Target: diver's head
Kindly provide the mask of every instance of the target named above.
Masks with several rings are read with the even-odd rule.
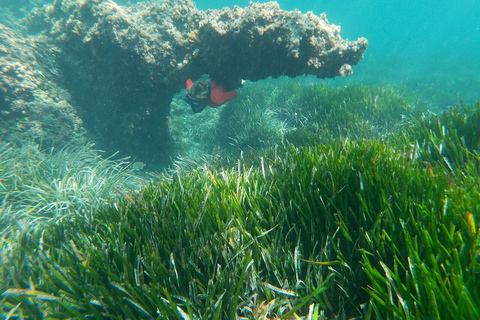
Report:
[[[207,106],[210,99],[211,89],[211,85],[209,80],[203,82],[197,82],[193,83],[184,99],[188,103],[190,104],[194,113],[199,113]]]
[[[188,91],[188,94],[192,100],[201,101],[208,99],[206,98],[209,98],[210,91],[209,84],[208,82],[194,82]]]

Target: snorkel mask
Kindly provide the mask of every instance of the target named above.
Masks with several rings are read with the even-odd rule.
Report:
[[[210,80],[206,80],[207,87],[207,91],[205,95],[205,98],[201,99],[196,99],[189,94],[188,92],[184,99],[187,103],[189,103],[194,113],[198,113],[200,112],[207,106],[210,99],[211,91],[211,85]]]

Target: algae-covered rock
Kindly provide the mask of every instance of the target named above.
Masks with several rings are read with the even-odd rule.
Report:
[[[42,44],[34,39],[25,39],[12,29],[0,24],[0,123],[0,136],[3,141],[8,141],[18,144],[28,141],[34,141],[46,148],[54,146],[62,146],[68,143],[73,144],[83,140],[84,132],[81,119],[77,115],[76,109],[69,103],[70,95],[53,81],[56,70],[55,66],[49,66],[42,54]]]
[[[293,77],[309,73],[323,79],[350,75],[352,67],[361,60],[368,44],[362,37],[356,41],[345,41],[339,36],[340,28],[329,24],[324,15],[281,10],[276,2],[252,3],[246,8],[239,7],[200,11],[191,0],[141,2],[131,6],[121,6],[110,0],[58,0],[52,5],[36,9],[22,21],[24,33],[49,47],[57,48],[53,64],[62,74],[55,85],[65,88],[72,97],[67,101],[75,107],[87,130],[100,147],[112,151],[119,150],[145,159],[161,161],[167,159],[173,143],[168,130],[167,117],[173,95],[182,89],[186,80],[208,74],[229,89],[239,88],[242,79],[255,80],[281,76]]]
[[[156,2],[143,2],[131,7],[122,7],[111,1],[91,0],[87,1],[57,1],[54,6],[47,9],[46,18],[51,24],[49,35],[58,40],[67,42],[72,41],[92,50],[108,49],[107,57],[122,53],[142,64],[149,66],[156,81],[177,89],[182,87],[184,79],[199,76],[206,73],[230,88],[239,87],[241,79],[256,80],[285,75],[293,77],[309,73],[323,79],[349,75],[352,71],[351,65],[355,65],[362,59],[369,42],[362,37],[355,41],[343,40],[340,36],[340,27],[329,24],[325,14],[317,16],[310,12],[304,14],[299,11],[282,11],[276,2],[252,3],[246,8],[237,7],[203,11],[197,9],[193,1],[187,0]],[[126,67],[125,61],[120,67]]]

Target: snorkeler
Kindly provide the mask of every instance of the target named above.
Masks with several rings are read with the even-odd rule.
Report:
[[[188,103],[190,104],[194,113],[198,113],[202,111],[207,105],[213,108],[216,108],[229,101],[237,97],[238,93],[234,90],[228,92],[224,92],[224,88],[218,83],[210,79],[205,81],[201,81],[193,82],[190,78],[186,82],[186,87],[188,92],[184,99]]]

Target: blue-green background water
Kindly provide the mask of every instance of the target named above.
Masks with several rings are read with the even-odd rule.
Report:
[[[322,0],[301,1],[291,0],[278,1],[282,10],[292,10],[297,9],[303,12],[311,11],[318,15],[325,12],[330,23],[341,26],[341,37],[353,40],[363,36],[369,40],[369,47],[359,65],[354,67],[354,75],[344,79],[326,80],[331,85],[342,85],[356,83],[371,85],[394,85],[402,89],[412,90],[421,98],[430,100],[434,106],[442,108],[458,103],[457,93],[465,102],[474,103],[480,100],[480,61],[479,57],[480,47],[480,4],[478,0],[459,0],[455,1],[441,0],[411,0],[397,1],[367,0],[363,1],[341,0],[332,1]],[[199,9],[217,9],[236,6],[245,7],[249,5],[250,0],[196,0],[196,4]],[[48,0],[18,0],[19,8],[27,3],[31,6],[52,2]],[[11,0],[0,0],[0,7],[16,7]],[[140,0],[115,0],[121,5],[134,4]],[[20,17],[23,12],[17,12]]]
[[[365,1],[340,0],[334,1],[319,0],[307,1],[282,0],[278,2],[281,9],[288,10],[298,9],[303,12],[312,11],[316,14],[326,13],[330,23],[341,26],[341,37],[353,40],[363,36],[369,40],[369,46],[364,59],[358,66],[354,67],[354,75],[346,79],[337,79],[328,82],[337,85],[342,85],[350,83],[400,85],[416,91],[423,98],[429,99],[442,108],[457,102],[457,93],[466,101],[472,103],[480,99],[480,3],[475,0],[439,1],[430,0],[420,1],[416,0],[394,1],[375,0]],[[213,1],[197,0],[197,7],[201,9],[219,9],[226,6],[248,6],[249,0],[219,0]]]

